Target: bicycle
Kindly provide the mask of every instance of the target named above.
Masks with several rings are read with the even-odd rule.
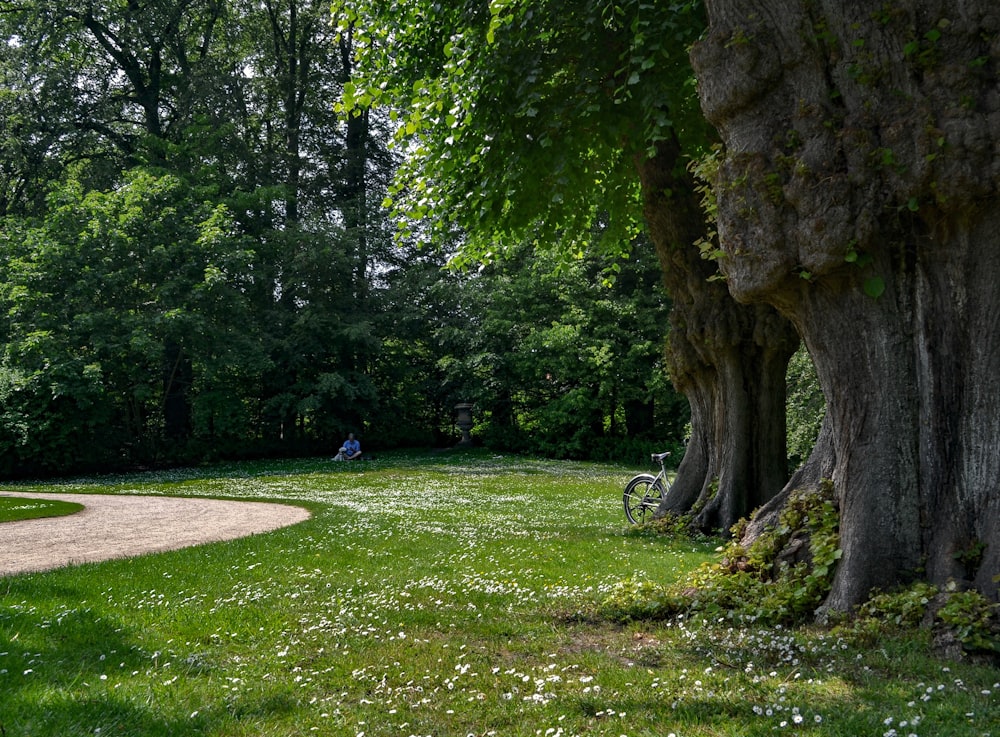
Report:
[[[651,461],[660,465],[660,472],[654,476],[648,473],[639,474],[632,478],[625,486],[623,497],[624,510],[627,518],[631,524],[640,524],[652,518],[663,499],[670,490],[671,484],[666,471],[665,461],[670,455],[670,451],[651,454]]]

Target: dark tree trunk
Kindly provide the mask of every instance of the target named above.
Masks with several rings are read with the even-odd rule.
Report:
[[[65,10],[68,16],[78,18],[100,48],[118,67],[131,86],[131,101],[141,107],[145,137],[145,157],[148,163],[166,165],[167,144],[171,133],[165,100],[178,98],[178,90],[188,84],[191,71],[181,30],[181,21],[190,8],[187,2],[178,2],[161,15],[147,13],[148,8],[132,4],[120,9],[123,14],[118,18],[111,9],[102,18],[95,17],[93,4],[88,4],[85,11]],[[190,358],[175,340],[167,338],[164,342],[163,411],[164,432],[167,438],[174,441],[186,439],[190,434],[192,409],[189,389],[193,381],[193,368]],[[207,54],[211,31],[220,15],[214,8],[205,18],[205,35],[200,54]],[[127,134],[122,137],[114,136],[123,146],[123,152],[130,155],[134,152]],[[95,123],[84,120],[79,125],[92,128]]]
[[[796,324],[813,357],[828,403],[829,443],[814,462],[830,467],[840,511],[843,556],[826,606],[842,611],[866,599],[873,587],[889,587],[921,576],[939,584],[957,578],[996,599],[1000,557],[1000,308],[1000,91],[1000,8],[994,0],[899,2],[874,11],[870,3],[715,0],[708,2],[710,33],[693,52],[704,112],[721,133],[728,152],[717,185],[723,268],[737,299],[771,303]]]
[[[692,433],[672,491],[665,502],[665,511],[684,513],[696,510],[696,524],[703,529],[725,531],[779,491],[788,477],[785,429],[785,370],[799,341],[790,323],[769,307],[739,305],[730,296],[723,283],[709,280],[716,269],[702,258],[695,242],[705,234],[705,219],[676,141],[660,142],[656,156],[638,162],[646,219],[663,266],[665,284],[673,303],[667,359],[674,385],[690,400]]]
[[[286,7],[281,3],[269,1],[265,5],[271,31],[271,40],[274,48],[276,72],[281,94],[284,131],[285,193],[284,205],[286,226],[290,229],[297,228],[300,219],[299,204],[302,174],[301,129],[305,99],[309,86],[309,77],[312,64],[312,51],[314,19],[310,11],[299,15],[299,0],[291,0]]]
[[[193,369],[191,361],[180,344],[168,338],[165,343],[163,382],[164,391],[163,402],[164,430],[165,436],[172,441],[184,440],[189,436],[191,425],[191,409],[189,392],[193,379]]]
[[[764,533],[777,527],[783,510],[793,491],[808,488],[816,488],[824,481],[832,478],[835,456],[832,443],[832,433],[829,419],[825,418],[809,458],[795,472],[782,490],[754,512],[741,538],[741,543],[747,548]]]
[[[624,402],[623,407],[625,431],[627,437],[640,437],[648,433],[649,429],[653,427],[655,420],[655,406],[653,401],[633,399]],[[612,435],[616,430],[612,428]]]
[[[347,120],[346,127],[344,180],[342,190],[344,205],[343,211],[345,227],[355,244],[355,297],[359,300],[365,300],[369,291],[368,276],[368,227],[368,193],[369,189],[367,173],[370,153],[369,146],[371,120],[369,109],[363,109],[352,113]],[[339,41],[342,69],[341,83],[346,84],[352,79],[354,57],[353,28],[351,33],[344,34]]]

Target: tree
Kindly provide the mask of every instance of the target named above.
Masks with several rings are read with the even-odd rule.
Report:
[[[62,265],[30,253],[55,278],[71,281],[77,268],[79,283],[94,284],[110,265],[98,259],[99,252],[72,253],[93,244],[67,231],[47,193],[81,189],[80,199],[92,203],[135,188],[142,177],[174,177],[188,188],[169,203],[175,216],[204,207],[226,213],[231,245],[244,261],[238,282],[244,308],[240,336],[246,353],[243,367],[232,366],[234,341],[217,340],[218,354],[158,322],[159,331],[143,323],[145,341],[160,341],[154,370],[142,361],[120,367],[105,356],[102,373],[89,375],[110,405],[129,400],[116,396],[127,384],[109,379],[113,370],[150,369],[169,395],[142,410],[158,412],[158,422],[143,418],[146,440],[198,452],[281,452],[309,450],[372,417],[378,405],[371,376],[385,335],[392,333],[381,289],[368,289],[372,271],[406,267],[386,258],[392,246],[378,209],[394,162],[380,141],[384,122],[375,114],[349,125],[332,108],[350,74],[342,65],[350,47],[335,40],[328,5],[318,0],[176,0],[149,2],[25,0],[0,6],[0,80],[0,214],[8,215],[11,235],[45,232],[66,258]],[[201,294],[203,275],[181,268],[169,280],[177,293]],[[157,289],[149,289],[150,308],[182,309]],[[36,377],[35,365],[9,356],[9,377],[21,371]],[[228,325],[226,313],[209,311],[206,333]],[[55,339],[77,339],[82,333],[50,325]],[[17,268],[3,273],[4,288],[19,289]],[[22,300],[19,317],[27,320],[28,304]],[[114,354],[128,364],[129,353]]]
[[[715,267],[703,261],[694,241],[710,235],[687,165],[712,139],[697,108],[686,48],[705,28],[699,3],[598,2],[458,3],[399,0],[389,3],[337,3],[344,29],[352,29],[366,77],[345,89],[347,106],[392,102],[408,155],[395,190],[396,211],[442,238],[458,228],[467,235],[458,261],[496,258],[526,242],[570,261],[584,251],[627,252],[644,216],[651,240],[659,253],[673,306],[667,364],[677,387],[688,396],[692,410],[692,439],[678,473],[676,512],[700,508],[699,526],[726,529],[780,489],[786,478],[784,426],[784,368],[798,341],[791,326],[769,306],[742,306],[731,300],[724,285],[707,282]]]
[[[37,35],[27,42],[43,50],[37,59],[44,80],[51,82],[61,91],[57,98],[72,101],[69,111],[62,112],[59,127],[68,128],[68,122],[95,135],[129,167],[141,162],[165,166],[184,129],[194,121],[196,110],[191,103],[202,77],[201,67],[209,55],[223,4],[209,0],[175,0],[163,3],[117,5],[39,0],[17,9],[17,16],[36,29]],[[190,429],[190,356],[184,354],[180,341],[165,339],[163,383],[168,393],[162,406],[168,437],[186,439]],[[70,63],[73,74],[59,74],[59,61]],[[62,47],[67,46],[75,53],[67,53]]]
[[[64,167],[77,166],[83,159],[94,163],[92,175],[98,179],[110,170],[115,177],[123,168],[120,148],[126,141],[108,127],[87,124],[96,108],[103,108],[103,103],[92,98],[103,98],[109,76],[104,68],[93,70],[94,57],[77,42],[65,13],[56,11],[44,2],[4,3],[0,8],[0,30],[5,40],[0,49],[0,214],[35,214],[44,210],[48,183],[61,177]],[[120,118],[120,107],[111,112],[104,110],[103,120]],[[109,147],[112,136],[116,143]]]
[[[651,249],[637,249],[629,260],[615,260],[620,269],[613,286],[603,282],[605,264],[594,256],[557,267],[558,256],[522,246],[516,254],[471,273],[459,273],[452,282],[459,308],[450,313],[432,316],[435,337],[445,348],[441,369],[451,405],[458,401],[475,401],[479,426],[476,436],[489,446],[505,450],[537,452],[552,457],[618,457],[643,462],[649,450],[680,436],[688,418],[683,401],[668,387],[662,364],[663,325],[670,306],[659,279],[659,265]]]
[[[742,301],[771,303],[794,322],[813,357],[828,405],[828,437],[816,446],[832,476],[840,513],[843,554],[826,607],[845,610],[866,598],[873,587],[887,588],[920,577],[942,584],[954,579],[996,599],[1000,564],[1000,354],[995,321],[1000,311],[1000,158],[998,152],[1000,8],[991,0],[951,3],[936,0],[908,0],[876,7],[860,3],[712,0],[708,3],[709,33],[693,52],[703,110],[722,135],[727,150],[715,183],[723,270],[732,293]]]
[[[110,193],[88,192],[73,181],[50,195],[51,214],[39,225],[30,227],[14,222],[0,236],[0,249],[5,267],[1,293],[6,319],[1,371],[5,388],[0,450],[6,472],[65,470],[76,466],[97,467],[124,461],[143,463],[156,459],[163,436],[175,440],[179,429],[170,422],[189,424],[192,416],[171,417],[172,382],[190,383],[201,374],[239,373],[258,362],[240,329],[248,322],[243,286],[251,268],[245,240],[233,234],[231,216],[224,208],[190,195],[198,189],[178,178],[134,170],[119,189]],[[177,356],[191,356],[190,364],[180,366]],[[205,380],[202,389],[207,393],[218,386]],[[234,371],[234,355],[240,355],[240,368]],[[175,350],[165,353],[163,344],[174,344]]]
[[[696,187],[682,163],[682,155],[676,137],[657,142],[655,155],[642,159],[638,166],[643,191],[645,216],[664,265],[664,280],[673,301],[667,357],[674,385],[687,396],[691,406],[691,436],[670,495],[664,500],[665,510],[678,513],[696,510],[695,524],[705,530],[726,530],[776,495],[787,479],[785,378],[787,364],[799,340],[790,323],[768,306],[746,306],[736,303],[695,244],[709,237],[696,200]]]
[[[74,125],[92,132],[132,159],[131,163],[162,163],[168,155],[167,141],[178,142],[185,127],[195,120],[193,103],[205,78],[204,66],[211,53],[215,34],[226,5],[215,0],[171,0],[159,3],[102,3],[67,1],[34,0],[16,8],[17,17],[35,30],[28,44],[39,42],[41,68],[47,79],[57,81],[73,104]],[[52,64],[60,60],[72,62],[74,75],[52,75]]]
[[[281,192],[282,210],[274,216],[275,265],[271,295],[262,294],[262,310],[268,312],[273,326],[273,369],[266,377],[267,410],[276,437],[303,440],[312,430],[325,437],[340,436],[349,430],[358,431],[373,408],[372,390],[366,374],[380,343],[372,325],[378,296],[357,287],[366,282],[370,266],[369,237],[363,226],[368,220],[367,194],[382,191],[371,184],[372,170],[385,163],[374,155],[385,147],[373,140],[377,131],[345,124],[334,112],[331,100],[337,100],[348,73],[330,23],[328,3],[311,0],[267,0],[247,6],[243,24],[253,50],[246,61],[248,98],[254,101],[247,113],[259,135],[268,163],[257,172],[260,182]]]

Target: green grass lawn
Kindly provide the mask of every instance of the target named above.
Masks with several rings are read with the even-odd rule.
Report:
[[[604,465],[536,461],[471,454],[387,455],[372,462],[341,464],[319,461],[235,466],[63,483],[59,491],[202,495],[305,504],[314,512],[310,521],[268,534],[188,550],[0,579],[0,732],[8,737],[89,735],[338,736],[584,735],[686,737],[789,735],[1000,737],[1000,670],[930,658],[926,633],[865,638],[838,631],[735,625],[732,621],[611,624],[596,617],[597,604],[624,578],[668,583],[713,557],[718,542],[659,538],[627,532],[619,492],[633,469]]]
[[[13,521],[70,515],[83,509],[83,505],[74,503],[48,499],[34,499],[0,496],[0,523]]]

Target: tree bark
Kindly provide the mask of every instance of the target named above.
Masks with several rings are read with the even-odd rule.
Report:
[[[785,429],[785,370],[799,340],[791,324],[766,305],[745,306],[734,302],[721,281],[709,281],[716,268],[702,257],[695,242],[706,234],[705,219],[676,141],[659,142],[656,156],[638,161],[646,221],[663,266],[665,284],[672,301],[667,362],[676,388],[690,400],[692,433],[671,494],[665,499],[663,512],[686,513],[695,510],[695,523],[700,529],[724,532],[779,491],[788,477]]]
[[[355,244],[355,280],[354,291],[356,299],[365,300],[369,290],[368,276],[369,256],[368,250],[369,208],[368,198],[369,186],[367,175],[370,155],[369,144],[371,118],[370,109],[363,109],[352,113],[347,119],[346,128],[343,194],[345,203],[343,212],[345,228]],[[341,56],[341,84],[347,84],[353,76],[354,58],[353,26],[349,32],[341,37],[338,43]]]
[[[1000,90],[1000,8],[993,0],[900,2],[877,10],[862,2],[763,0],[709,0],[709,35],[692,51],[703,109],[728,149],[717,185],[722,266],[733,294],[740,301],[769,303],[794,322],[812,354],[828,404],[829,446],[823,449],[840,509],[843,554],[826,607],[844,611],[866,599],[874,587],[887,588],[921,577],[940,584],[954,578],[996,599],[1000,557],[1000,337],[995,321],[1000,313]]]
[[[193,369],[191,360],[186,354],[182,346],[175,340],[169,338],[165,340],[163,370],[163,401],[164,435],[171,442],[182,441],[189,437],[191,426],[191,404],[189,398],[190,389],[193,381]]]
[[[280,91],[283,121],[285,180],[284,214],[287,229],[298,228],[300,217],[300,206],[299,201],[302,184],[302,141],[301,134],[306,98],[309,91],[309,79],[313,61],[315,18],[311,9],[305,7],[300,14],[299,0],[292,0],[285,5],[268,0],[264,6],[268,17],[274,54],[275,72]]]

